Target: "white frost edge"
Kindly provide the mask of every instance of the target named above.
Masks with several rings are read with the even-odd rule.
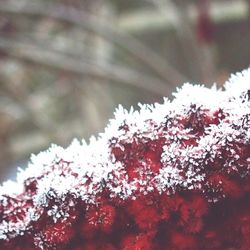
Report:
[[[18,170],[16,181],[9,180],[3,183],[0,187],[0,196],[5,194],[16,195],[23,193],[23,181],[28,178],[40,176],[46,168],[54,164],[57,159],[62,159],[82,165],[89,162],[88,160],[93,160],[93,153],[108,151],[108,146],[109,140],[113,137],[119,138],[123,136],[122,132],[118,130],[119,126],[125,121],[130,125],[130,131],[131,135],[136,132],[145,129],[145,121],[151,119],[160,124],[164,119],[167,114],[171,111],[175,113],[181,112],[192,103],[206,107],[212,110],[218,106],[229,110],[227,100],[231,97],[240,95],[245,90],[250,88],[250,68],[241,72],[231,76],[231,77],[225,84],[226,91],[218,90],[215,84],[212,88],[207,88],[202,85],[193,85],[189,83],[184,84],[182,88],[177,88],[177,92],[172,94],[175,98],[171,103],[166,97],[163,104],[156,103],[152,105],[145,104],[143,105],[139,103],[140,111],[134,111],[133,107],[128,111],[119,105],[114,114],[114,119],[111,119],[104,132],[99,134],[98,138],[91,137],[88,145],[83,139],[80,143],[77,139],[74,139],[70,146],[65,149],[59,146],[52,144],[49,149],[36,155],[32,155],[28,166],[24,171],[21,167]],[[232,102],[233,107],[237,107],[236,113],[249,113],[248,107],[247,107],[241,103],[237,106]],[[98,160],[102,160],[102,154],[99,154]],[[108,160],[109,155],[106,155],[105,160]],[[230,107],[230,111],[232,111],[232,107]]]

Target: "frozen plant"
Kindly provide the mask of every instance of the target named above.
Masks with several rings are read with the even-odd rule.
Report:
[[[250,163],[250,70],[246,70],[234,76],[226,83],[224,90],[213,88],[209,89],[202,86],[186,84],[174,94],[175,98],[172,102],[164,98],[164,104],[140,105],[140,111],[124,110],[121,106],[116,110],[115,115],[106,128],[97,138],[91,138],[88,144],[76,140],[66,149],[53,145],[46,151],[32,157],[27,169],[19,171],[16,182],[8,181],[1,186],[0,195],[0,249],[23,250],[40,249],[105,250],[124,249],[128,250],[177,249],[250,249],[250,177],[249,173]]]

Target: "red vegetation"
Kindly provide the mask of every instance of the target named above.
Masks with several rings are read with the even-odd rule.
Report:
[[[131,116],[121,121],[117,131],[110,129],[112,135],[108,136],[107,144],[97,142],[91,145],[74,149],[72,158],[63,156],[72,149],[67,149],[61,154],[56,151],[49,161],[42,157],[42,162],[46,160],[35,173],[28,174],[21,183],[22,188],[15,193],[9,194],[1,190],[0,209],[0,249],[9,250],[53,249],[64,250],[147,250],[250,249],[250,134],[250,123],[245,120],[250,107],[249,102],[243,92],[233,98],[226,97],[218,106],[194,104],[179,106],[173,102],[173,110],[166,109],[166,114],[159,120],[157,106],[151,116],[140,123],[135,117],[132,125]],[[34,163],[34,167],[38,167],[39,163]]]

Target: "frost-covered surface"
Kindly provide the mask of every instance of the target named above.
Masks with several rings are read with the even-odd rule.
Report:
[[[67,149],[54,145],[46,151],[32,157],[28,166],[25,170],[19,170],[16,182],[8,181],[3,184],[0,189],[0,211],[1,215],[0,228],[0,239],[7,241],[27,232],[34,232],[34,241],[39,249],[51,249],[42,243],[47,236],[39,227],[34,226],[36,221],[41,221],[45,217],[53,223],[64,222],[72,217],[72,210],[82,202],[86,205],[86,211],[93,204],[98,204],[100,200],[100,195],[105,191],[111,199],[125,200],[136,200],[140,194],[146,195],[155,192],[162,194],[172,195],[181,191],[194,190],[203,193],[207,200],[212,203],[231,195],[237,196],[238,188],[234,188],[227,176],[237,176],[234,178],[247,178],[249,174],[250,162],[250,70],[246,70],[231,78],[225,85],[225,91],[214,87],[210,89],[200,86],[187,83],[174,94],[175,98],[172,102],[165,98],[163,104],[145,105],[140,105],[140,111],[126,110],[119,106],[115,113],[115,118],[111,120],[104,132],[99,135],[97,139],[93,137],[88,144],[84,141],[80,142],[75,139]]]

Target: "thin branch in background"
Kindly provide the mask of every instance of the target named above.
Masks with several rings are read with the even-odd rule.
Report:
[[[132,54],[132,55],[141,60],[142,63],[151,69],[159,76],[166,81],[169,85],[176,86],[177,83],[185,82],[188,78],[181,74],[171,65],[167,61],[133,37],[120,31],[113,26],[109,24],[104,20],[96,16],[82,10],[81,11],[74,8],[56,4],[41,4],[41,2],[35,2],[7,1],[9,2],[0,3],[0,12],[17,15],[45,16],[54,18],[63,21],[68,22],[95,32],[111,42],[118,45]]]
[[[11,107],[12,107],[13,112],[15,110],[17,115],[19,115],[28,120],[43,133],[45,137],[54,139],[54,141],[58,140],[58,138],[56,135],[55,131],[57,130],[57,126],[51,121],[43,119],[43,116],[35,110],[33,108],[28,102],[29,98],[28,93],[22,87],[22,91],[19,91],[17,95],[16,90],[13,90],[10,85],[9,87],[4,90],[7,92],[8,96],[8,102],[10,103],[2,103],[1,110],[7,109]],[[12,118],[16,118],[18,117],[14,117]]]
[[[154,77],[145,75],[124,66],[114,65],[99,65],[95,62],[85,61],[70,57],[61,53],[57,53],[56,51],[47,49],[41,48],[33,43],[30,44],[26,41],[20,41],[1,38],[0,41],[0,48],[13,57],[16,58],[27,60],[31,62],[46,66],[47,67],[62,70],[84,76],[88,76],[95,77],[98,79],[107,79],[112,81],[125,83],[134,87],[143,89],[160,96],[164,94],[169,94],[167,86],[164,81]]]
[[[192,76],[198,75],[195,77],[201,82],[208,80],[207,74],[211,76],[211,73],[207,72],[208,68],[212,69],[211,65],[207,65],[207,64],[204,60],[208,55],[207,50],[203,50],[197,40],[195,35],[194,28],[188,15],[188,6],[191,4],[181,0],[180,1],[166,0],[168,1],[156,0],[147,0],[155,5],[164,15],[168,15],[169,9],[172,11],[177,18],[172,24],[176,28],[176,33],[182,47],[182,51],[185,58],[188,63],[186,64],[189,68],[189,70]]]

